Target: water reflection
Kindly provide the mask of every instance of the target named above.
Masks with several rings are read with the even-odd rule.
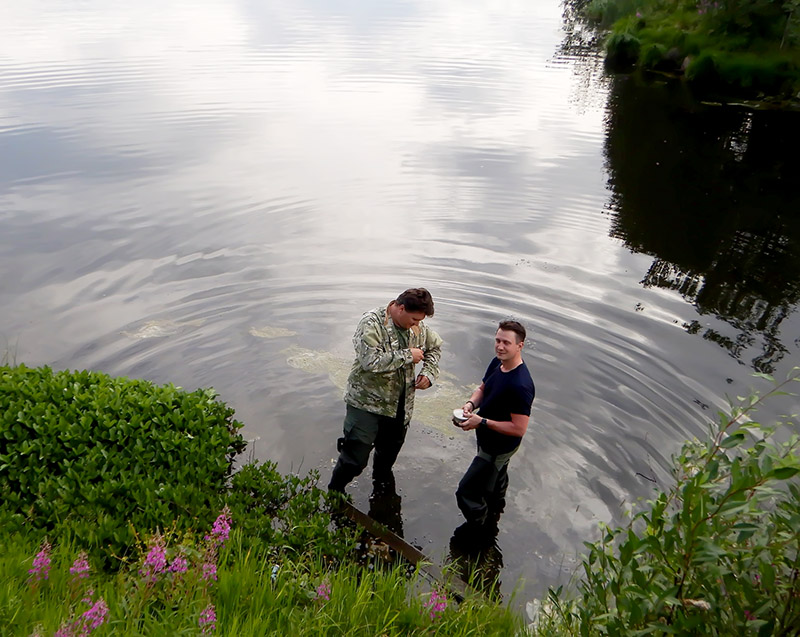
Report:
[[[491,598],[498,600],[502,599],[500,575],[504,565],[503,554],[497,538],[499,530],[499,514],[478,531],[468,522],[456,528],[450,540],[447,562],[464,582]]]
[[[388,476],[373,480],[373,489],[369,499],[369,509],[368,514],[371,518],[384,525],[398,536],[403,538],[403,524],[401,508],[402,498],[397,491],[395,477],[391,471]]]
[[[645,286],[677,291],[703,315],[713,315],[723,320],[730,329],[719,329],[694,320],[682,323],[685,330],[725,347],[733,357],[763,372],[772,372],[788,350],[782,341],[781,325],[800,299],[800,194],[791,178],[800,168],[797,146],[800,141],[800,118],[796,114],[703,106],[693,103],[678,84],[657,83],[642,87],[627,76],[616,77],[609,100],[605,150],[613,210],[611,235],[624,241],[629,249],[655,257],[641,282]]]

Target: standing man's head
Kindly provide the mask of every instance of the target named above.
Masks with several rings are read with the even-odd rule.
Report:
[[[518,358],[521,363],[521,353],[526,336],[526,332],[525,328],[521,323],[511,320],[507,320],[499,323],[495,338],[495,350],[497,357],[502,362],[515,362]]]
[[[427,316],[433,316],[434,312],[434,303],[431,294],[424,288],[413,288],[405,290],[391,305],[389,309],[392,319],[397,326],[404,329],[408,329],[417,325]]]

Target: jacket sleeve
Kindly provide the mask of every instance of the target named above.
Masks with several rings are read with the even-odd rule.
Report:
[[[367,371],[377,373],[386,372],[398,369],[407,363],[413,363],[413,357],[409,349],[393,350],[390,344],[384,337],[382,327],[373,316],[367,316],[362,319],[357,328],[353,341],[357,359],[363,369]]]
[[[433,385],[439,375],[439,363],[441,355],[441,347],[443,342],[440,336],[435,332],[425,326],[425,343],[424,348],[423,366],[419,374],[426,375]]]

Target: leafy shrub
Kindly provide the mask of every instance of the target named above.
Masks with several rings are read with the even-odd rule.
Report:
[[[232,410],[216,400],[213,390],[184,391],[171,385],[157,386],[146,381],[115,378],[96,372],[54,372],[48,367],[31,369],[22,365],[0,369],[0,520],[23,522],[34,528],[51,529],[63,523],[88,547],[110,546],[112,550],[122,552],[134,544],[134,528],[148,531],[172,522],[181,528],[210,522],[218,510],[221,492],[231,471],[232,460],[245,446]]]
[[[338,495],[324,492],[316,486],[319,476],[314,470],[304,478],[294,475],[284,476],[278,472],[275,463],[267,461],[261,464],[249,464],[244,466],[233,476],[226,502],[231,511],[235,526],[242,529],[245,538],[257,544],[271,546],[276,553],[289,553],[313,555],[321,559],[341,561],[355,548],[355,538],[346,527],[332,527],[330,512],[335,505]]]
[[[606,44],[606,60],[611,68],[624,70],[638,63],[643,67],[679,71],[685,57],[701,58],[691,77],[694,89],[705,92],[751,97],[763,92],[776,96],[792,96],[800,86],[800,56],[796,45],[800,38],[800,0],[592,0],[584,4],[584,14],[587,20],[598,23],[611,32]],[[659,62],[656,47],[664,47],[671,54]]]
[[[650,44],[642,49],[640,60],[641,64],[646,68],[655,68],[662,64],[665,59],[667,54],[667,50],[665,46],[658,44]]]
[[[606,60],[611,67],[618,68],[628,66],[635,64],[640,55],[641,43],[637,37],[627,32],[615,33],[610,36],[606,44],[607,57]]]
[[[719,423],[710,425],[708,439],[688,441],[674,461],[675,484],[633,516],[629,526],[617,528],[602,527],[603,538],[587,545],[588,555],[583,559],[584,577],[579,584],[580,596],[577,602],[551,589],[539,627],[543,629],[587,636],[600,634],[761,635],[797,635],[800,620],[800,437],[790,434],[786,442],[776,442],[776,429],[749,420],[761,399],[754,394],[742,407],[733,407],[730,414],[721,413]]]
[[[686,70],[686,78],[691,82],[698,82],[713,86],[717,84],[719,79],[715,56],[709,53],[702,53],[691,60]]]
[[[642,0],[591,0],[586,3],[585,13],[589,19],[605,27],[610,26],[620,18],[624,16],[636,13],[642,6],[647,3]]]

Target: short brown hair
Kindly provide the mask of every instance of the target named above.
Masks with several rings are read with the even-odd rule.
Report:
[[[513,331],[517,336],[517,342],[524,342],[526,337],[526,329],[522,324],[514,320],[504,320],[499,323],[498,329],[500,330]]]
[[[396,298],[396,303],[405,307],[406,311],[411,312],[424,312],[426,316],[430,317],[434,315],[434,303],[431,294],[424,288],[411,288],[406,290]]]

